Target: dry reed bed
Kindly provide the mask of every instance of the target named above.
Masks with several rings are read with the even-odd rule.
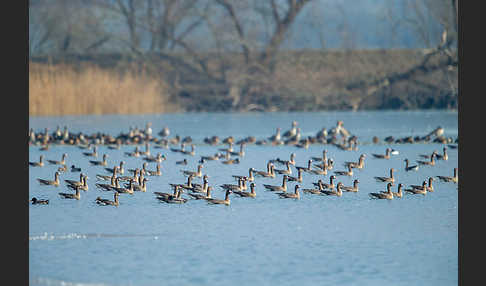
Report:
[[[173,103],[169,102],[169,96],[167,87],[164,81],[149,75],[145,72],[138,72],[134,70],[122,73],[102,69],[93,65],[88,65],[76,69],[72,66],[60,64],[56,65],[34,63],[29,64],[29,115],[36,116],[67,115],[96,114],[130,114],[175,112],[177,108]]]

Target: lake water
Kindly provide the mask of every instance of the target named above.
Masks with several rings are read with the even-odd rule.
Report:
[[[150,149],[153,154],[160,152],[168,158],[162,164],[162,176],[149,177],[147,192],[138,192],[133,195],[121,194],[119,207],[100,206],[95,203],[96,196],[113,199],[112,193],[96,189],[96,174],[108,174],[103,167],[92,166],[77,146],[53,146],[47,151],[40,151],[38,146],[29,146],[29,161],[38,161],[41,153],[47,159],[60,160],[62,153],[68,153],[67,166],[78,165],[88,176],[89,191],[82,192],[80,201],[61,199],[58,192],[70,192],[63,179],[79,180],[79,173],[63,172],[60,187],[40,186],[36,178],[53,179],[57,166],[29,167],[29,198],[36,197],[50,200],[49,205],[29,205],[29,279],[31,285],[363,285],[458,285],[458,185],[434,180],[435,192],[425,195],[409,195],[389,201],[369,199],[368,193],[386,190],[386,184],[374,181],[373,176],[388,176],[390,167],[396,168],[396,180],[407,188],[412,184],[419,184],[430,176],[452,176],[453,168],[458,166],[458,149],[448,149],[449,161],[437,161],[436,166],[420,166],[419,172],[405,172],[403,159],[408,158],[414,165],[420,154],[430,154],[436,149],[441,155],[443,144],[371,144],[372,137],[424,135],[441,125],[446,137],[458,138],[458,112],[443,111],[369,112],[273,113],[229,114],[218,113],[127,116],[111,115],[101,116],[30,117],[29,124],[36,132],[48,127],[50,132],[65,125],[74,132],[103,132],[115,136],[133,126],[143,127],[150,121],[155,136],[165,125],[171,129],[171,135],[191,136],[196,144],[196,155],[191,157],[165,149]],[[343,151],[332,145],[313,144],[307,149],[285,146],[248,145],[239,165],[223,165],[219,160],[204,163],[203,173],[208,174],[213,197],[224,198],[224,193],[218,185],[235,182],[230,175],[248,175],[249,167],[264,170],[268,159],[281,158],[287,160],[294,151],[297,166],[306,166],[309,157],[320,157],[324,148],[336,164],[326,177],[304,173],[301,188],[309,188],[321,177],[326,184],[334,170],[344,170],[343,161],[357,161],[360,154],[367,154],[364,170],[356,169],[353,177],[338,176],[336,180],[350,186],[355,178],[360,180],[359,193],[344,193],[341,198],[303,194],[301,200],[279,199],[276,194],[264,190],[262,184],[281,185],[282,178],[256,178],[257,197],[253,199],[231,196],[231,206],[209,205],[203,201],[191,200],[181,205],[161,203],[155,198],[154,191],[171,192],[170,183],[183,183],[187,180],[180,170],[195,170],[201,155],[212,155],[227,145],[211,146],[202,143],[202,138],[217,135],[221,138],[232,135],[237,140],[252,135],[259,140],[273,135],[277,127],[288,130],[293,120],[298,121],[303,136],[313,135],[323,127],[333,128],[338,120],[343,120],[346,128],[358,137],[360,144],[357,151]],[[125,160],[125,169],[142,167],[143,159],[124,156],[124,152],[134,150],[134,146],[122,146],[121,150],[112,150],[100,145],[97,153],[108,154],[109,168]],[[373,159],[371,153],[383,153],[388,146],[400,152],[387,160]],[[190,162],[187,166],[175,165],[184,158]],[[156,163],[149,163],[149,169],[154,170]],[[288,187],[293,191],[295,183],[291,182]]]

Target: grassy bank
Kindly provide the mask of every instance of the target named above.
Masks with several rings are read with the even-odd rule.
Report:
[[[445,57],[438,55],[431,58],[424,67],[420,65],[425,56],[424,50],[366,50],[362,51],[295,51],[278,53],[274,73],[249,73],[240,54],[227,54],[221,55],[209,54],[201,55],[202,62],[192,61],[187,55],[148,55],[143,58],[132,58],[122,55],[69,55],[50,58],[42,57],[32,58],[29,67],[29,114],[36,115],[131,113],[159,113],[181,111],[234,111],[241,112],[254,110],[277,111],[359,110],[368,109],[457,109],[457,91],[458,79],[457,68],[444,68]],[[201,62],[205,63],[205,68],[201,67]]]
[[[29,114],[38,116],[51,115],[111,114],[163,113],[177,110],[176,106],[169,102],[166,83],[143,71],[130,70],[120,73],[114,70],[106,70],[91,64],[78,68],[65,64],[40,64],[31,62],[29,66]]]

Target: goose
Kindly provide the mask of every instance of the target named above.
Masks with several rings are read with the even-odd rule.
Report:
[[[71,180],[67,179],[64,180],[66,184],[67,183],[69,185],[77,186],[78,185],[83,185],[83,181],[84,175],[83,173],[80,173],[80,177],[79,181],[75,180]]]
[[[145,151],[140,153],[140,155],[143,155],[149,157],[151,153],[150,150],[150,145],[147,141],[145,144]]]
[[[324,149],[322,155],[322,157],[312,157],[310,158],[314,161],[320,162],[318,161],[327,162],[327,150]]]
[[[420,164],[420,165],[424,165],[433,166],[435,165],[435,157],[437,154],[435,150],[430,157],[430,161],[425,161],[417,160],[416,162]]]
[[[366,154],[361,154],[358,160],[358,162],[350,162],[348,161],[344,162],[344,166],[349,166],[349,165],[353,167],[353,168],[362,169],[364,168],[364,159],[366,158]]]
[[[191,176],[191,175],[197,177],[202,177],[202,171],[203,165],[201,164],[199,164],[197,168],[197,170],[195,173],[194,171],[182,170],[181,171],[184,175]]]
[[[112,175],[111,178],[111,184],[100,183],[96,183],[95,186],[100,189],[107,191],[112,191],[114,187],[120,188],[119,179],[114,175]]]
[[[275,185],[263,184],[264,188],[269,191],[275,191],[286,192],[287,188],[287,179],[288,179],[287,175],[284,175],[282,181],[282,185]]]
[[[390,157],[391,150],[390,148],[386,148],[386,152],[385,155],[381,154],[373,154],[371,155],[375,158],[382,159],[389,159]]]
[[[432,182],[434,179],[433,177],[429,177],[428,180],[428,186],[424,187],[427,189],[425,190],[429,192],[434,192],[434,188],[433,187]],[[411,185],[409,186],[413,189],[422,189],[423,187],[424,186],[418,185]]]
[[[323,186],[322,187],[322,188],[327,189],[333,189],[335,188],[334,181],[336,178],[336,176],[332,175],[330,177],[330,182],[329,184],[321,182],[321,184],[318,183],[320,182],[314,183],[312,184],[317,187]]]
[[[85,191],[88,191],[89,187],[88,188],[87,179],[90,178],[86,175],[85,174],[82,178],[82,182],[80,185],[78,181],[76,184],[68,184],[67,187],[74,190],[77,187]]]
[[[385,199],[392,200],[393,198],[393,194],[391,190],[392,183],[388,183],[387,186],[387,191],[385,192],[373,193],[375,192],[369,193],[370,198],[373,199]]]
[[[224,190],[229,190],[233,191],[235,190],[242,191],[247,189],[246,181],[242,179],[239,179],[238,181],[238,185],[232,184],[223,184],[219,186]]]
[[[220,148],[217,150],[228,153],[233,152],[233,145],[234,145],[232,141],[229,142],[225,144],[228,144],[228,148]]]
[[[81,153],[85,156],[90,157],[97,157],[98,155],[97,150],[97,146],[94,146],[93,148],[93,152],[85,152]]]
[[[178,186],[181,188],[188,189],[193,189],[192,179],[194,178],[194,175],[189,175],[187,178],[187,183],[185,184],[176,184],[170,183],[169,185],[173,187]]]
[[[318,164],[314,164],[313,166],[323,170],[325,169],[328,170],[332,170],[334,162],[332,158],[328,158],[327,161],[323,161],[322,163]]]
[[[63,154],[62,155],[62,159],[60,161],[52,160],[47,160],[50,164],[55,165],[65,165],[65,160],[67,156],[67,154],[65,153]]]
[[[176,194],[175,196],[171,195],[165,198],[166,197],[158,197],[156,198],[167,203],[179,204],[186,203],[188,200],[186,198],[182,198],[181,196],[184,191],[181,189],[179,189]]]
[[[419,188],[405,189],[406,192],[413,194],[419,194],[426,195],[427,191],[427,181],[423,181],[422,185],[423,186]]]
[[[342,195],[342,189],[341,189],[343,185],[341,182],[339,182],[336,187],[337,189],[336,191],[332,190],[322,190],[321,193],[325,195],[331,195],[341,197]]]
[[[148,156],[143,158],[143,160],[147,161],[148,162],[155,162],[160,163],[166,160],[166,159],[165,155],[160,154],[162,153],[157,153],[157,156],[153,157],[154,156]]]
[[[398,185],[398,191],[396,192],[392,192],[393,196],[398,198],[402,198],[403,196],[402,187],[403,189],[403,184],[401,183],[399,184]]]
[[[295,185],[294,193],[280,192],[276,193],[279,197],[280,198],[287,198],[296,199],[300,199],[299,187],[300,187],[299,185]]]
[[[241,197],[252,197],[252,198],[256,197],[255,185],[256,184],[252,183],[250,185],[250,192],[240,191],[236,190],[232,192]]]
[[[101,161],[96,161],[92,160],[88,161],[93,165],[98,166],[106,166],[107,164],[107,159],[108,155],[106,154],[103,155],[103,160]]]
[[[405,166],[405,170],[408,172],[409,171],[418,171],[419,169],[419,165],[417,165],[409,166],[409,160],[407,159],[404,160],[406,164]]]
[[[62,173],[67,172],[67,166],[65,165],[63,165],[57,169],[58,171]]]
[[[300,184],[303,180],[303,176],[302,178],[303,170],[301,169],[296,170],[298,171],[298,175],[297,177],[289,176],[288,174],[288,180],[289,182],[292,181],[300,182]]]
[[[197,193],[189,193],[188,195],[197,200],[202,199],[206,200],[211,198],[211,194],[212,188],[211,186],[208,186],[206,190],[206,191],[205,195]]]
[[[445,176],[435,176],[438,178],[442,181],[445,182],[450,182],[457,183],[458,181],[458,168],[454,168],[454,175],[453,177]]]
[[[141,174],[139,173],[146,172],[147,170],[148,162],[144,162],[141,169],[137,168],[133,169],[128,169],[129,172],[134,174],[136,173]]]
[[[75,188],[76,192],[75,194],[69,193],[59,193],[60,196],[66,199],[73,199],[80,200],[80,186],[76,186]]]
[[[325,189],[322,188],[322,181],[320,178],[319,181],[316,183],[318,187],[318,189],[302,189],[303,194],[304,193],[315,194],[320,194],[318,195],[322,194],[321,191]]]
[[[206,199],[209,205],[210,204],[219,204],[230,205],[230,200],[229,195],[233,192],[230,190],[226,190],[225,197],[225,199],[223,200],[214,198],[210,198]]]
[[[60,182],[59,177],[60,173],[56,171],[55,174],[55,178],[52,182],[52,180],[49,180],[37,178],[37,181],[42,185],[48,185],[59,186]]]
[[[176,196],[179,190],[180,186],[178,185],[174,185],[173,188],[173,194],[162,192],[157,192],[159,191],[153,192],[156,196],[157,194],[157,199],[166,198],[168,198],[170,196]]]
[[[390,168],[390,177],[382,177],[376,176],[374,177],[377,181],[382,182],[389,182],[393,183],[395,180],[395,179],[393,175],[394,171],[397,171],[394,168]]]
[[[267,171],[254,171],[254,175],[256,176],[263,177],[275,177],[274,168],[274,167],[273,163],[269,162],[267,164]]]
[[[42,167],[44,166],[43,157],[45,156],[41,155],[40,154],[39,162],[29,162],[29,165],[35,167]]]
[[[220,162],[223,164],[227,164],[225,165],[232,164],[238,164],[240,163],[240,159],[238,158],[234,158],[236,159],[230,159]]]
[[[124,161],[120,161],[119,166],[115,166],[112,168],[105,168],[106,171],[112,173],[117,169],[118,170],[116,170],[118,174],[123,175],[124,173],[124,166],[125,162]]]
[[[141,153],[140,149],[139,151],[139,146],[137,146],[139,145],[135,146],[135,150],[132,152],[124,152],[125,155],[131,157],[140,157]]]
[[[159,136],[164,137],[168,137],[170,134],[170,130],[166,125],[158,134]]]
[[[203,177],[203,184],[193,183],[191,183],[192,187],[190,188],[185,188],[192,191],[193,192],[198,192],[205,193],[207,189],[208,185],[208,179],[209,177],[206,173]]]
[[[114,192],[114,200],[112,201],[107,199],[103,199],[99,197],[96,198],[95,202],[100,205],[109,206],[107,205],[115,206],[119,206],[119,201],[118,196],[119,198],[119,194],[118,192]]]
[[[30,200],[32,203],[33,204],[49,204],[49,200],[38,199],[35,197],[34,197]]]
[[[231,176],[235,178],[236,179],[240,179],[240,178],[249,182],[253,182],[254,180],[253,171],[254,173],[255,169],[251,167],[250,169],[249,167],[249,175],[247,176],[233,175]]]
[[[306,138],[302,140],[299,143],[295,144],[296,147],[301,148],[308,149],[310,145],[310,141],[309,138]]]
[[[327,175],[328,171],[327,166],[323,166],[324,168],[320,169],[322,168],[316,169],[311,169],[309,172],[309,173],[317,175]]]
[[[307,167],[296,166],[295,168],[297,169],[301,169],[305,172],[310,172],[308,171],[312,170],[312,164],[313,160],[311,158],[310,160],[309,158]]]
[[[443,147],[443,155],[437,154],[436,155],[437,160],[448,160],[447,147]]]
[[[349,192],[358,192],[358,188],[359,180],[357,179],[356,178],[353,182],[353,186],[343,186],[340,188],[344,191]]]
[[[296,121],[292,121],[291,128],[283,134],[283,137],[292,137],[296,135],[297,134],[297,130],[298,122]]]
[[[244,142],[240,144],[240,147],[239,152],[229,152],[230,154],[235,156],[244,157],[245,153],[244,148],[246,144]]]
[[[296,134],[292,136],[291,136],[285,141],[284,142],[285,145],[294,145],[298,144],[301,138],[301,129],[298,127],[296,130]]]
[[[340,121],[337,121],[336,127],[332,128],[329,133],[329,135],[333,136],[334,135],[340,135],[345,138],[350,137],[350,133],[343,127],[343,121],[339,120]]]
[[[274,159],[269,161],[269,162],[278,164],[285,165],[288,161],[291,165],[295,166],[295,158],[296,154],[295,153],[291,153],[290,156],[290,160],[283,160],[279,158]]]
[[[146,192],[146,182],[149,180],[146,178],[144,178],[141,183],[142,184],[134,184],[133,186],[133,190],[136,191]]]
[[[182,149],[180,152],[185,155],[187,155],[194,156],[195,154],[195,145],[193,144],[191,144],[191,151],[184,151],[186,150],[182,151]]]
[[[116,179],[117,175],[119,166],[115,166],[113,169],[112,175],[108,175],[96,174],[97,181],[98,180],[103,180],[107,181],[112,179],[112,177],[115,177]]]
[[[281,136],[281,128],[279,127],[276,128],[276,133],[268,138],[268,139],[271,143],[275,145],[280,144],[281,141],[282,143]]]
[[[156,169],[155,171],[151,170],[148,170],[146,171],[149,176],[161,176],[162,174],[161,170],[161,166],[159,162],[158,164],[157,162]]]
[[[215,155],[211,156],[201,156],[201,160],[199,161],[210,161],[219,160],[222,155],[221,153],[216,153]]]
[[[287,168],[283,170],[279,169],[275,169],[274,171],[279,174],[290,175],[292,174],[292,171],[290,167],[290,162],[287,161],[285,165],[286,165]]]
[[[335,174],[339,176],[353,176],[353,167],[350,165],[348,165],[348,171],[334,171],[334,175]]]
[[[133,184],[133,180],[129,180],[129,186],[127,187],[113,187],[110,189],[117,191],[115,192],[124,193],[133,194],[134,192]],[[119,176],[118,178],[115,180],[119,180]]]

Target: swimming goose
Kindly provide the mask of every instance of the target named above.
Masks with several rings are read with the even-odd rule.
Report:
[[[324,149],[322,153],[322,157],[312,157],[310,158],[314,161],[320,162],[318,161],[327,162],[327,150]]]
[[[215,146],[216,145],[218,145],[220,140],[218,136],[213,136],[211,137],[205,137],[203,141],[204,143]]]
[[[132,152],[124,152],[125,155],[131,157],[140,157],[141,153],[140,149],[139,151],[139,146],[137,146],[139,145],[135,146],[135,150]]]
[[[125,193],[132,194],[133,196],[134,191],[133,184],[133,180],[129,180],[129,186],[127,187],[115,187],[117,186],[110,188],[113,190],[120,193]],[[115,182],[118,181],[119,181],[119,177],[117,177]]]
[[[427,136],[434,136],[438,137],[443,135],[444,131],[444,129],[440,126],[438,126],[438,127],[428,134]]]
[[[77,183],[71,184],[68,183],[67,187],[71,189],[74,189],[78,187],[83,190],[86,191],[88,191],[89,187],[88,188],[87,179],[90,178],[86,175],[83,175],[82,179],[82,183],[75,181]]]
[[[337,178],[333,175],[331,175],[330,178],[330,182],[329,184],[321,182],[322,183],[317,182],[316,184],[314,181],[313,185],[317,187],[321,187],[325,189],[333,189],[335,188],[334,181]]]
[[[298,175],[297,177],[289,176],[288,174],[288,181],[294,181],[302,183],[301,182],[303,181],[302,172],[303,174],[303,170],[301,169],[296,170],[298,171]]]
[[[398,185],[398,191],[396,192],[392,192],[393,196],[398,198],[402,198],[403,196],[402,187],[403,189],[403,184],[401,183],[399,184]]]
[[[436,155],[437,160],[448,160],[447,147],[443,147],[443,155],[437,154]]]
[[[69,193],[59,193],[60,196],[66,199],[73,199],[80,200],[80,186],[76,186],[75,188],[76,192],[75,194]]]
[[[79,181],[75,180],[71,180],[67,179],[63,180],[69,185],[73,185],[74,186],[81,185],[83,184],[83,180],[84,174],[82,173],[80,173],[80,177]]]
[[[143,160],[147,161],[148,162],[156,162],[161,163],[161,162],[166,160],[166,159],[165,155],[160,154],[162,153],[157,153],[157,156],[153,157],[155,156],[148,156],[143,158]]]
[[[173,192],[172,194],[164,192],[152,192],[159,197],[156,198],[158,199],[171,197],[169,196],[176,196],[179,190],[180,186],[178,185],[173,185]]]
[[[190,183],[192,184],[192,189],[190,188],[186,188],[194,192],[202,192],[202,193],[206,192],[206,188],[208,187],[208,180],[209,176],[206,174],[202,177],[203,184],[194,183]]]
[[[176,161],[176,165],[187,165],[188,163],[187,159],[184,158],[184,159],[180,161]]]
[[[271,161],[267,162],[267,171],[254,171],[254,175],[256,176],[265,177],[275,177],[274,169],[274,165],[270,162]]]
[[[241,179],[240,178],[247,181],[252,182],[254,181],[253,171],[255,171],[255,169],[253,168],[249,168],[249,175],[247,176],[233,175],[231,176],[237,179]]]
[[[277,193],[276,193],[279,197],[280,198],[287,198],[296,199],[300,199],[299,187],[300,187],[299,185],[295,185],[294,193],[281,192]]]
[[[49,144],[45,144],[40,148],[38,149],[41,151],[48,151],[50,147],[50,145]]]
[[[187,155],[194,156],[195,154],[195,145],[193,144],[191,144],[191,151],[185,151],[187,150],[182,151],[182,149],[180,152],[185,155]]]
[[[334,171],[335,174],[339,176],[353,176],[353,167],[350,165],[347,166],[348,170],[349,171]]]
[[[228,142],[230,143],[226,143],[228,144],[228,148],[218,148],[218,150],[224,152],[228,153],[233,152],[233,142]]]
[[[327,161],[323,161],[322,163],[318,164],[314,164],[313,166],[323,170],[325,169],[328,170],[332,170],[333,168],[333,163],[334,163],[332,158],[328,158]]]
[[[420,164],[420,165],[424,165],[433,166],[435,165],[435,158],[437,154],[435,150],[430,157],[430,161],[425,161],[417,160],[416,162]]]
[[[120,187],[119,180],[116,176],[117,175],[112,175],[111,178],[111,184],[100,183],[96,183],[95,186],[100,189],[102,189],[106,191],[110,191],[113,190],[113,187],[117,187],[118,188]]]
[[[114,199],[113,201],[106,199],[102,199],[101,197],[97,197],[95,201],[97,204],[101,205],[105,205],[105,206],[109,205],[114,206],[119,206],[119,201],[118,196],[119,198],[119,194],[118,192],[114,192]]]
[[[359,180],[357,179],[356,178],[353,182],[353,186],[343,186],[340,188],[344,191],[349,192],[358,192],[358,188]]]
[[[458,181],[458,168],[454,168],[454,175],[453,177],[445,176],[437,176],[441,181],[446,182],[450,182],[457,183]]]
[[[366,158],[366,154],[361,154],[358,160],[358,162],[350,162],[348,161],[344,162],[344,166],[348,166],[349,165],[353,167],[353,168],[362,169],[363,169],[364,165],[364,159]]]
[[[214,198],[210,198],[206,199],[209,205],[210,204],[219,204],[230,205],[230,200],[229,195],[233,192],[230,190],[226,190],[225,197],[225,199],[223,200]]]
[[[193,189],[192,179],[194,178],[194,175],[189,175],[187,178],[187,183],[185,184],[175,184],[171,183],[169,184],[173,187],[178,186],[181,188],[188,189]]]
[[[281,191],[286,192],[287,188],[287,179],[288,179],[287,175],[284,175],[282,181],[282,185],[275,185],[263,184],[266,190],[271,191]]]
[[[176,134],[176,136],[172,138],[171,138],[167,141],[169,141],[169,144],[173,145],[177,145],[179,144],[181,140],[180,136]]]
[[[35,197],[34,197],[30,200],[32,203],[33,204],[49,204],[49,200],[46,200],[38,199]]]
[[[385,155],[381,154],[373,154],[371,155],[375,158],[382,159],[389,159],[390,157],[391,150],[390,148],[386,148],[386,152]]]
[[[310,141],[308,137],[300,141],[298,142],[300,143],[295,144],[296,147],[301,148],[308,149],[310,145]]]
[[[295,165],[295,158],[296,154],[295,153],[291,153],[290,156],[290,160],[286,161],[288,160],[282,160],[279,158],[271,160],[268,162],[284,165],[288,162],[292,165],[296,166]]]
[[[417,165],[409,166],[409,161],[410,160],[406,159],[404,160],[406,164],[405,166],[405,170],[408,171],[418,171],[419,167],[419,165]]]
[[[166,126],[157,134],[162,137],[166,137],[170,135],[170,129]]]
[[[427,192],[433,192],[434,190],[432,183],[432,182],[434,179],[433,177],[429,177],[428,180],[428,186],[425,187]],[[413,189],[421,189],[424,187],[420,185],[411,185],[409,186]]]
[[[222,154],[218,152],[219,153],[214,154],[216,155],[210,156],[201,156],[201,161],[205,161],[208,160],[210,161],[215,160],[219,160],[222,155]]]
[[[224,190],[229,190],[233,191],[234,190],[242,191],[247,189],[246,181],[241,179],[239,179],[237,185],[233,184],[223,184],[219,186]]]
[[[97,181],[98,180],[103,180],[107,181],[112,179],[112,177],[117,177],[118,169],[120,167],[116,166],[113,168],[113,172],[112,175],[106,175],[96,174]]]
[[[185,175],[191,176],[192,175],[196,177],[202,177],[202,169],[203,165],[201,164],[199,164],[197,168],[197,171],[196,172],[192,171],[185,170],[181,170],[181,172]]]
[[[238,164],[240,163],[240,159],[238,158],[234,158],[236,159],[230,159],[220,162],[223,164]]]
[[[144,152],[140,152],[140,155],[143,155],[149,157],[151,154],[150,149],[150,145],[147,141],[145,144],[145,150]]]
[[[146,171],[149,176],[161,176],[162,174],[161,170],[161,166],[159,162],[158,164],[157,162],[156,169],[155,171],[151,170],[148,170]]]
[[[50,164],[57,165],[55,164],[60,165],[65,165],[65,159],[67,156],[67,154],[65,153],[63,154],[62,155],[62,159],[60,161],[52,160],[47,160]]]
[[[48,185],[59,186],[60,182],[59,177],[60,173],[59,172],[55,172],[55,179],[54,181],[50,180],[43,179],[37,178],[37,181],[42,185]]]
[[[99,166],[107,166],[107,159],[108,155],[106,154],[103,155],[103,159],[102,161],[98,161],[90,160],[89,161],[92,165]]]
[[[276,133],[268,138],[268,139],[271,143],[275,145],[280,144],[280,142],[284,143],[281,140],[281,128],[279,127],[276,129]]]
[[[45,156],[41,155],[40,154],[39,162],[29,162],[29,165],[35,167],[42,167],[44,166],[43,157]]]
[[[244,148],[246,144],[247,143],[241,143],[240,146],[239,152],[229,152],[230,154],[235,156],[244,157],[245,153]]]
[[[105,168],[105,170],[111,173],[115,172],[115,169],[117,169],[116,172],[121,175],[125,174],[124,173],[124,166],[125,162],[124,161],[120,161],[120,162],[119,166],[116,166],[112,168]]]
[[[85,156],[90,157],[97,157],[98,155],[97,150],[97,146],[94,146],[93,148],[93,152],[85,152],[81,153]]]
[[[340,121],[337,121],[336,127],[332,128],[329,133],[329,135],[333,136],[334,135],[342,135],[340,136],[347,138],[345,137],[350,137],[350,133],[343,127],[343,121],[339,120]]]
[[[376,176],[374,177],[377,181],[382,182],[389,182],[393,183],[395,180],[395,179],[393,175],[394,171],[397,171],[394,168],[390,168],[390,177],[382,177]]]
[[[319,181],[316,183],[318,187],[318,189],[302,189],[303,194],[304,193],[313,194],[318,194],[318,195],[322,194],[321,191],[325,189],[322,186],[322,181],[320,178]]]
[[[146,183],[148,180],[147,178],[143,178],[143,181],[142,179],[141,184],[134,184],[133,186],[133,190],[136,191],[146,192]]]
[[[306,172],[310,172],[311,169],[312,171],[312,164],[313,160],[311,158],[310,160],[309,158],[307,167],[296,166],[295,168],[298,169],[302,169],[302,171]]]
[[[108,145],[108,149],[115,150],[120,150],[121,148],[121,139],[117,139],[116,142],[116,144]]]
[[[425,159],[430,159],[433,154],[438,155],[438,154],[437,150],[434,150],[431,155],[427,154],[419,154],[418,156]]]
[[[291,128],[283,134],[283,137],[291,137],[295,136],[297,132],[297,128],[298,122],[296,121],[292,121]]]
[[[370,198],[375,199],[385,199],[392,200],[394,196],[391,190],[392,183],[388,183],[387,186],[387,191],[385,192],[373,193],[369,193]]]
[[[156,198],[167,203],[179,204],[186,203],[188,200],[186,198],[182,198],[181,196],[184,191],[183,189],[178,189],[176,195],[174,196],[171,195],[165,198],[163,197],[158,197]]]
[[[145,172],[147,171],[148,163],[149,162],[143,162],[141,170],[140,168],[130,169],[128,169],[128,172],[133,173],[133,174],[143,172],[141,171]]]
[[[197,200],[204,199],[204,200],[212,198],[211,197],[212,186],[208,186],[205,192],[205,194],[193,193],[188,193],[188,195],[192,197],[192,198]]]
[[[301,129],[298,127],[296,130],[296,134],[290,137],[289,138],[289,139],[284,141],[284,144],[287,145],[295,145],[299,143],[301,139]]]
[[[79,167],[74,166],[76,165],[72,165],[71,168],[71,172],[81,172],[81,168]]]
[[[423,181],[423,183],[421,187],[419,188],[405,189],[406,192],[413,194],[419,194],[426,195],[427,191],[427,181]]]
[[[337,189],[336,191],[332,190],[322,190],[321,193],[325,195],[331,195],[341,197],[342,195],[342,189],[341,189],[343,185],[341,182],[339,182],[336,187]]]
[[[252,197],[252,198],[256,197],[255,185],[256,184],[252,183],[250,185],[250,192],[240,191],[236,190],[232,192],[242,197]]]
[[[290,162],[286,162],[286,166],[287,168],[283,170],[281,169],[275,169],[274,171],[279,174],[290,175],[292,174],[292,171],[290,167]]]

